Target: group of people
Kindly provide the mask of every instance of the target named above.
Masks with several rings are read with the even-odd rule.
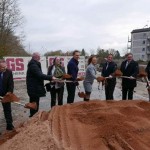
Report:
[[[61,65],[61,62],[59,57],[57,57],[53,60],[53,64],[50,66],[49,66],[47,75],[42,73],[41,65],[39,61],[40,61],[40,54],[38,53],[34,53],[31,60],[28,64],[27,74],[26,78],[27,88],[27,92],[29,96],[30,102],[36,102],[37,106],[37,109],[35,110],[30,109],[30,116],[28,117],[32,117],[36,112],[38,112],[39,107],[39,103],[40,97],[42,97],[46,95],[46,91],[44,87],[44,80],[46,80],[50,81],[49,85],[49,89],[51,96],[51,107],[55,106],[57,101],[58,101],[58,105],[62,105],[63,103],[64,85],[65,85],[64,82],[55,82],[59,80],[58,79],[62,78],[63,75],[66,74],[65,68]],[[80,52],[76,50],[76,51],[73,52],[73,56],[69,62],[67,66],[67,74],[69,74],[70,75],[69,82],[66,83],[67,90],[68,92],[67,103],[72,103],[74,102],[76,86],[78,85],[77,79],[78,71],[79,70],[78,67],[79,61],[78,61],[80,57]]]
[[[136,86],[136,79],[139,72],[139,67],[137,62],[133,60],[133,54],[129,53],[126,55],[126,59],[121,63],[120,71],[121,70],[123,78],[122,79],[122,100],[130,99],[131,101],[133,98],[133,93],[134,89]],[[103,78],[104,76],[106,80],[102,82],[105,87],[105,92],[106,100],[112,100],[114,99],[113,95],[116,83],[116,79],[115,72],[117,69],[117,65],[113,60],[113,55],[111,54],[109,54],[106,61],[103,65],[101,75]],[[89,58],[88,65],[86,72],[85,79],[83,83],[84,85],[86,95],[85,100],[86,101],[88,101],[90,97],[90,95],[92,91],[92,86],[94,79],[97,79],[95,65],[97,64],[96,61],[96,56],[92,56]]]
[[[68,94],[67,99],[67,103],[73,103],[75,98],[76,86],[80,85],[77,79],[78,73],[79,68],[78,67],[80,55],[79,51],[75,50],[73,53],[73,56],[68,63],[66,72],[65,69],[62,65],[59,57],[56,57],[53,61],[53,65],[49,66],[47,74],[43,74],[40,61],[40,53],[33,53],[32,58],[29,62],[27,68],[26,85],[27,83],[27,92],[29,96],[29,100],[32,104],[32,102],[36,102],[37,106],[37,110],[30,109],[30,118],[39,110],[39,105],[40,97],[46,96],[46,92],[45,88],[44,81],[45,80],[49,81],[49,89],[51,97],[51,107],[55,106],[57,101],[59,105],[63,105],[63,101],[64,87],[66,82],[66,85]],[[123,76],[127,76],[129,78],[122,78],[122,99],[124,100],[129,99],[133,99],[133,92],[136,85],[136,78],[139,72],[139,67],[137,62],[133,60],[133,55],[130,53],[126,55],[126,59],[122,63],[120,69],[123,74]],[[113,55],[109,53],[107,60],[104,64],[102,68],[101,76],[107,79],[102,83],[105,87],[105,92],[106,100],[113,100],[113,95],[116,83],[116,77],[114,74],[117,68],[117,64],[113,60]],[[84,101],[89,101],[92,90],[92,86],[96,78],[97,80],[97,72],[96,68],[97,60],[96,56],[91,56],[88,60],[88,65],[86,69],[85,77],[83,83],[85,91]],[[0,60],[0,96],[5,96],[6,94],[13,93],[14,85],[12,71],[8,69],[5,60]],[[14,129],[12,117],[11,112],[11,103],[9,102],[7,103],[2,103],[2,104],[7,125],[6,128],[8,130],[12,130]],[[58,82],[60,80],[61,81],[62,77],[65,73],[71,76],[63,82]],[[150,80],[150,61],[146,68],[147,73]]]

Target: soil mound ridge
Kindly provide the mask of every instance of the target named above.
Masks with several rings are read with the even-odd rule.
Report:
[[[16,130],[17,134],[12,138],[0,146],[0,149],[9,150],[73,150],[132,150],[149,150],[150,148],[150,103],[145,101],[107,101],[93,100],[89,102],[80,102],[68,105],[54,107],[51,111],[47,112],[40,112],[30,120],[23,124],[24,125]]]

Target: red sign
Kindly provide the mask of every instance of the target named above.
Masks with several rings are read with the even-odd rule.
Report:
[[[7,67],[13,71],[23,71],[24,69],[24,62],[23,58],[8,58],[6,59]]]

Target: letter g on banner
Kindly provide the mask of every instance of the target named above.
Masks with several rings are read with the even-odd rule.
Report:
[[[23,71],[24,69],[24,60],[21,58],[6,58],[6,61],[8,69],[11,69],[13,71]]]

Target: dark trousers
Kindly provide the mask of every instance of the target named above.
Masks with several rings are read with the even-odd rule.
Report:
[[[74,83],[67,83],[66,85],[68,93],[67,102],[68,103],[73,103],[74,101],[76,88],[76,84]]]
[[[60,87],[62,88],[55,89],[55,85],[54,87],[52,87],[50,91],[51,97],[51,108],[56,105],[56,98],[58,101],[58,105],[63,105],[63,96],[64,90],[64,86]]]
[[[107,79],[105,85],[105,92],[106,100],[113,100],[114,99],[113,95],[116,83],[116,80],[114,79]]]
[[[37,109],[36,110],[30,109],[30,117],[31,117],[36,113],[38,112],[39,108],[39,102],[40,98],[38,97],[30,96],[30,103],[35,102],[36,102],[37,106]]]
[[[133,99],[133,95],[134,87],[126,88],[128,87],[122,87],[122,99],[125,100],[127,99],[132,100]],[[127,97],[128,94],[128,99]]]
[[[12,120],[11,107],[11,103],[9,102],[7,103],[2,103],[4,114],[6,120],[7,126],[12,126],[13,118]]]

